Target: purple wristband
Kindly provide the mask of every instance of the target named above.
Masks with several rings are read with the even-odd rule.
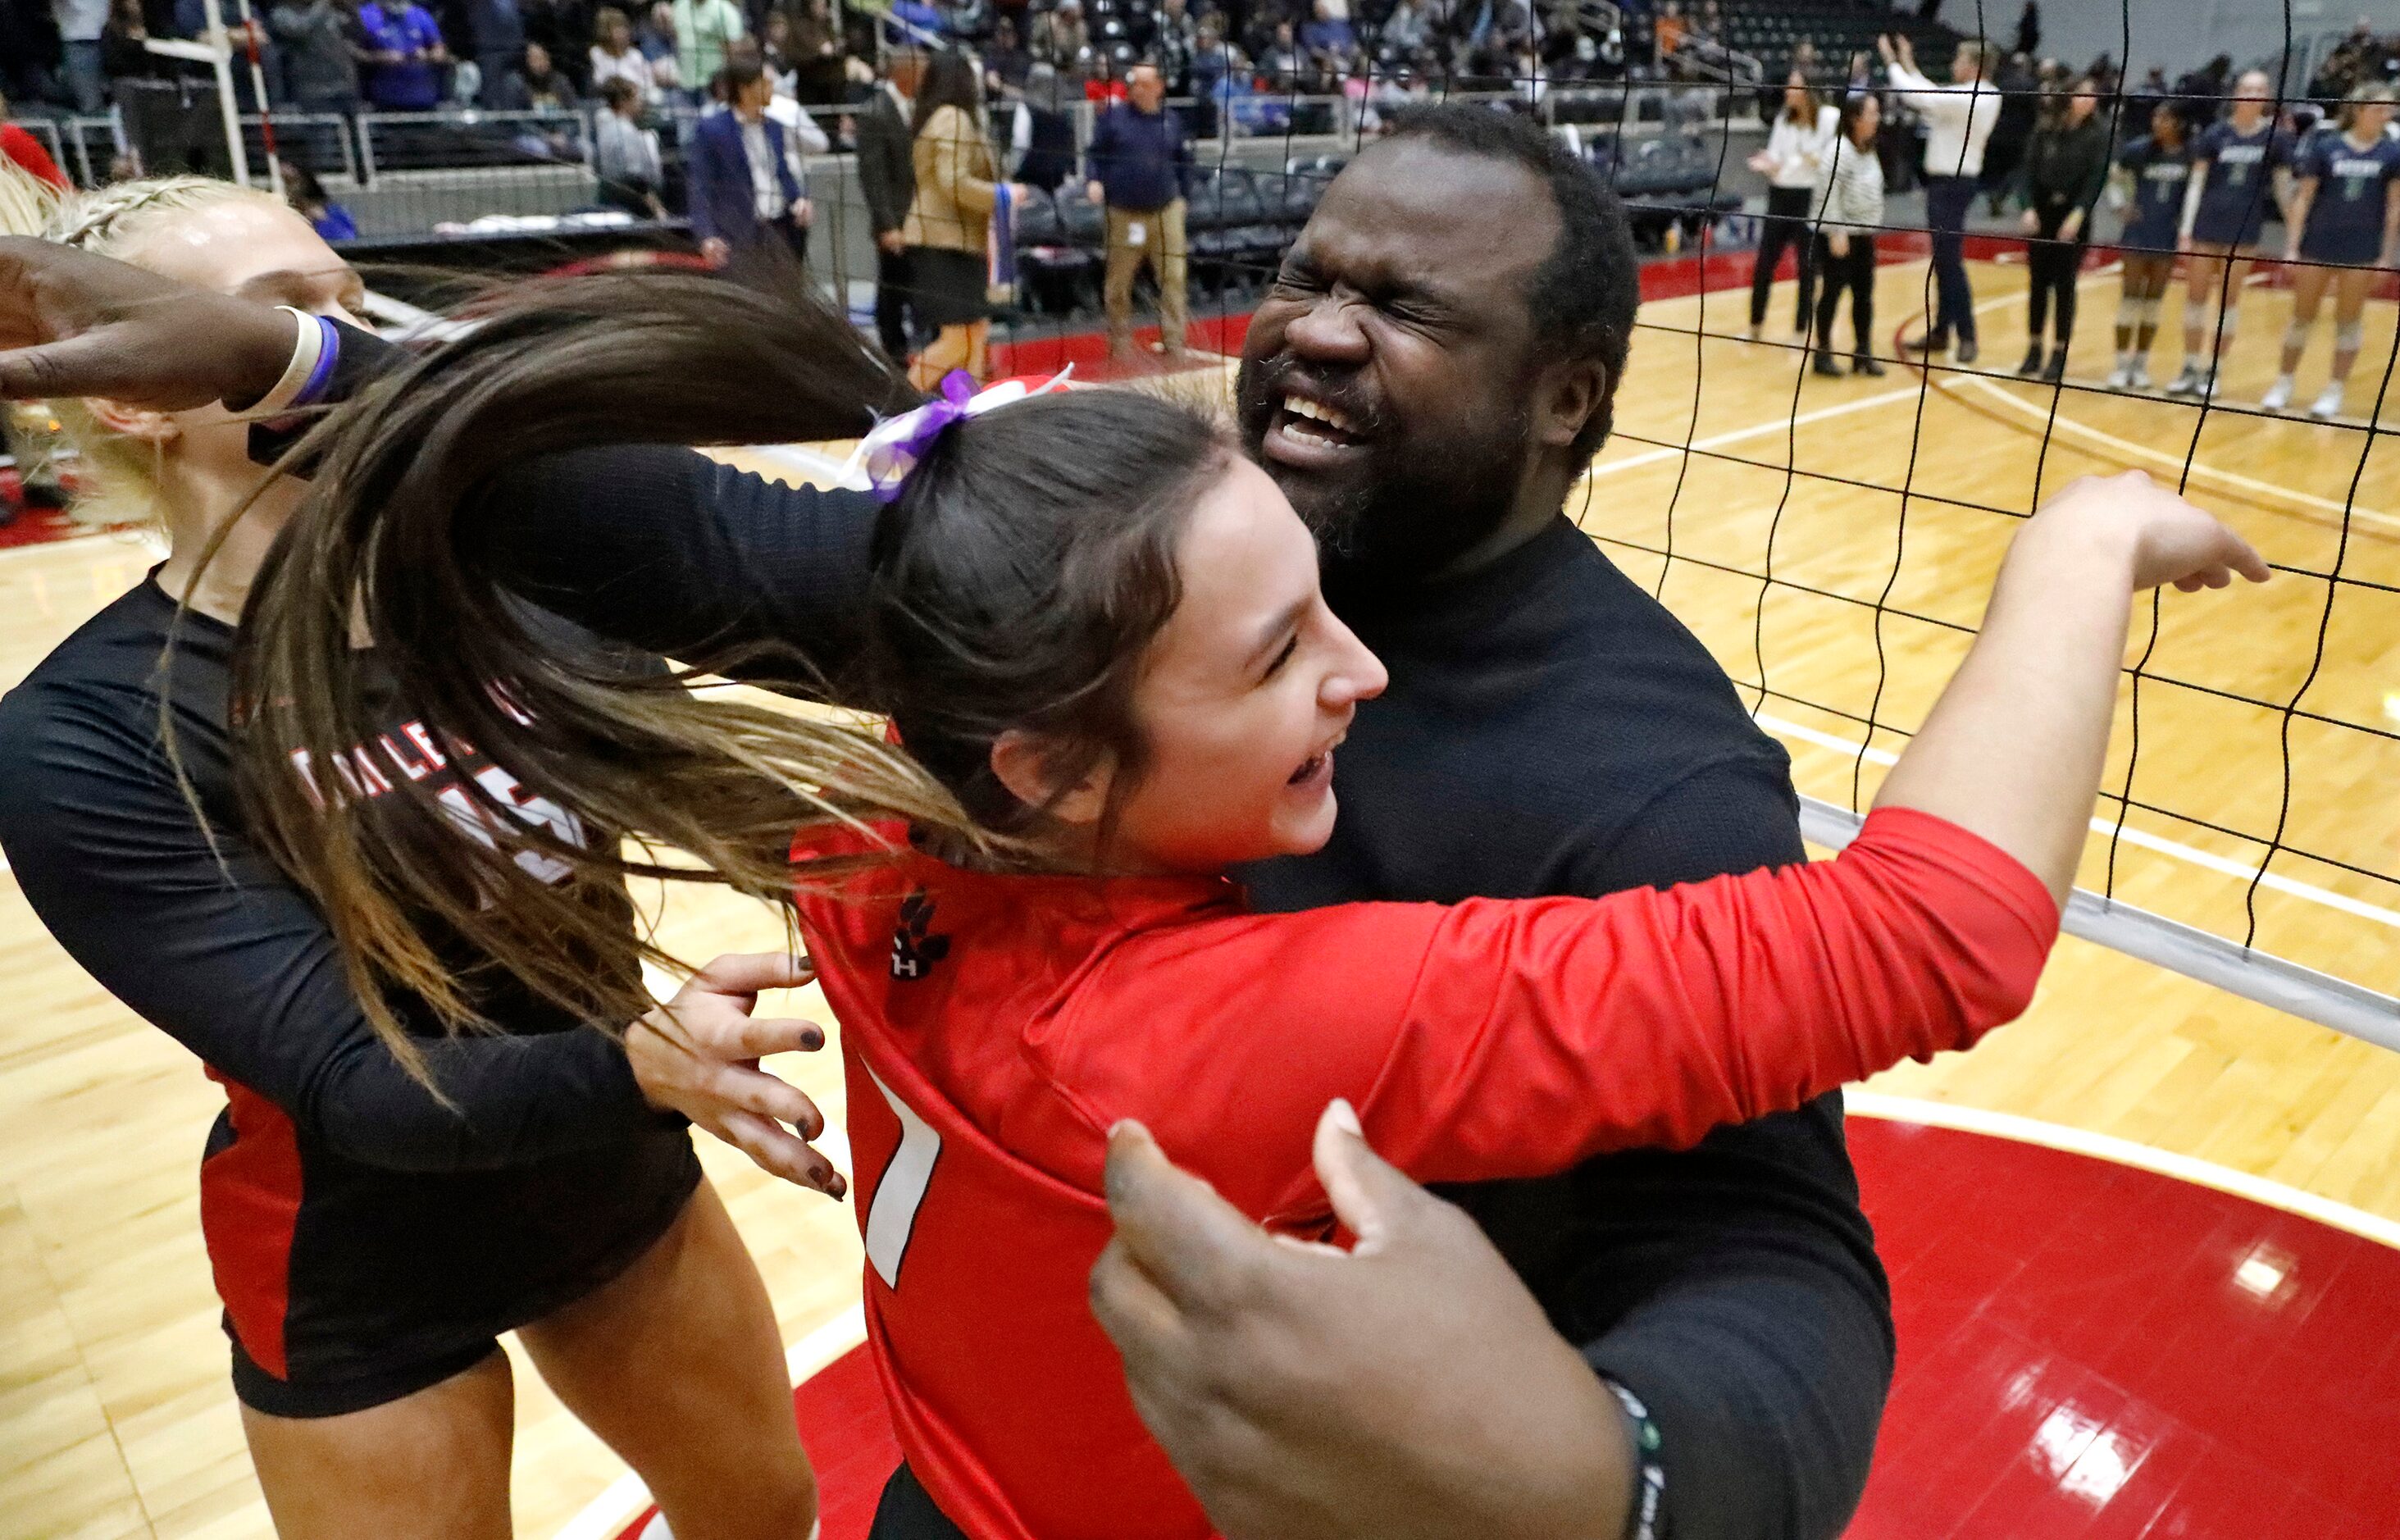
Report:
[[[330,379],[338,359],[340,346],[338,330],[331,320],[323,317],[315,317],[321,337],[320,350],[310,374],[290,404],[293,409],[316,404]]]

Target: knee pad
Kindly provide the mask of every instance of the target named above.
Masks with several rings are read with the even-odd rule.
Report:
[[[2335,334],[2335,344],[2337,351],[2355,353],[2363,348],[2365,331],[2362,320],[2338,325]]]
[[[2121,295],[2116,313],[2116,325],[2129,328],[2138,324],[2143,302],[2131,294]]]
[[[2298,349],[2305,348],[2311,329],[2311,323],[2295,318],[2288,322],[2284,338],[2284,344],[2286,348]]]
[[[2163,317],[2164,301],[2162,297],[2154,296],[2143,301],[2141,320],[2144,325],[2156,330]]]

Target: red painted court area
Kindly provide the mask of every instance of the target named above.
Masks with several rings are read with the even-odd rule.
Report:
[[[1849,1124],[1851,1144],[1894,1290],[1902,1353],[1874,1476],[1851,1540],[2387,1540],[2399,1533],[2400,1250],[2250,1201],[2137,1168],[1987,1136],[1859,1118]]]
[[[1863,1117],[1849,1123],[1850,1144],[1894,1288],[1901,1361],[1872,1480],[1849,1540],[2387,1540],[2400,1533],[2400,1250],[2277,1209],[2136,1167],[1982,1134]],[[825,1492],[824,1540],[862,1540],[897,1453],[871,1365],[861,1347],[800,1386],[795,1404]]]

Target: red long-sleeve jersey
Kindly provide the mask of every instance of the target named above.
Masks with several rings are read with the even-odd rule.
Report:
[[[913,855],[831,893],[800,893],[801,922],[843,1032],[869,1335],[906,1457],[944,1512],[978,1540],[1207,1536],[1207,1519],[1135,1415],[1115,1353],[1085,1308],[1085,1276],[1111,1232],[1101,1191],[1107,1130],[1119,1117],[1142,1119],[1167,1152],[1247,1213],[1290,1232],[1324,1233],[1330,1211],[1309,1165],[1313,1126],[1330,1097],[1351,1098],[1375,1148],[1421,1181],[1469,1181],[1554,1173],[1606,1148],[1691,1145],[1713,1126],[1789,1109],[1905,1058],[1968,1045],[2023,1010],[2057,932],[2058,911],[2039,879],[1996,847],[1938,818],[1886,809],[1835,861],[1600,898],[1349,905],[1291,914],[1252,915],[1223,879],[992,877]],[[857,852],[858,838],[809,835],[795,855]]]

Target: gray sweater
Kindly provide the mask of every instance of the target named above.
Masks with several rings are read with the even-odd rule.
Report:
[[[1830,229],[1846,227],[1872,231],[1883,224],[1885,186],[1880,160],[1872,148],[1862,150],[1846,137],[1837,136],[1825,153],[1817,182],[1810,217]]]
[[[331,0],[312,0],[312,4],[285,0],[267,12],[266,23],[281,49],[286,88],[293,98],[307,103],[355,96],[358,89],[357,69],[350,38],[351,20]]]

